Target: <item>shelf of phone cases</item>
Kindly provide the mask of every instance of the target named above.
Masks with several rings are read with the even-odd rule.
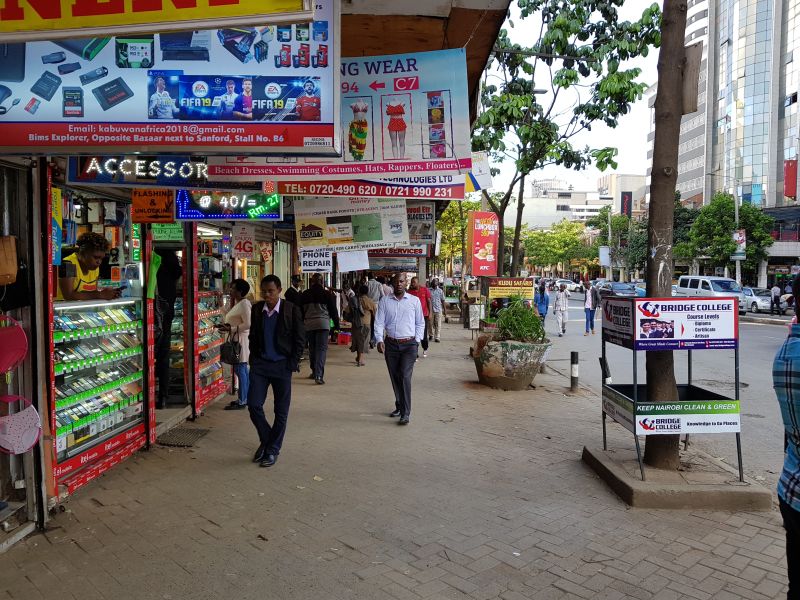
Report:
[[[73,427],[85,419],[93,420],[93,416],[110,414],[142,399],[142,387],[139,381],[127,384],[122,388],[101,395],[95,398],[89,399],[65,408],[58,408],[56,414],[56,426],[58,431],[62,428],[72,425]]]
[[[114,381],[98,385],[87,390],[77,393],[59,398],[58,395],[61,387],[57,387],[56,411],[70,407],[74,404],[79,403],[102,396],[118,390],[126,391],[125,387],[141,381],[143,376],[143,371],[140,370],[136,372]],[[81,383],[92,385],[93,381],[86,382],[84,379]]]
[[[206,298],[214,296],[222,296],[223,292],[216,290],[208,290],[206,291],[200,291],[196,294],[198,299]]]
[[[91,368],[96,366],[108,364],[142,354],[142,345],[137,346],[101,355],[96,357],[55,363],[54,368],[55,375],[59,375]]]
[[[114,300],[94,300],[72,301],[55,301],[52,308],[57,311],[61,311],[78,309],[99,308],[105,309],[137,304],[141,300],[134,298],[123,298]]]
[[[104,336],[114,333],[123,333],[134,332],[138,330],[142,327],[142,321],[137,320],[128,323],[108,325],[75,331],[62,331],[56,330],[53,334],[53,341],[57,344],[65,342]]]
[[[143,394],[139,394],[135,397],[121,402],[115,406],[106,408],[94,414],[88,415],[74,422],[58,428],[56,432],[56,451],[59,462],[72,457],[115,436],[125,429],[140,423],[143,409]]]
[[[198,346],[198,352],[202,354],[202,353],[206,353],[210,350],[218,348],[225,342],[225,338],[218,338],[208,342],[204,345]]]
[[[219,371],[221,377],[222,367],[220,363],[218,354],[213,356],[204,362],[199,363],[198,372],[201,379],[207,376],[209,372],[215,372]],[[204,383],[203,385],[208,385]]]
[[[214,317],[221,317],[222,313],[221,309],[217,308],[212,310],[204,311],[198,311],[197,317],[200,319],[206,319]]]

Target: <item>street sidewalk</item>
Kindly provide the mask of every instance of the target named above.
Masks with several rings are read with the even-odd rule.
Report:
[[[190,426],[211,429],[191,450],[160,448],[141,453],[78,492],[52,520],[47,534],[32,536],[0,558],[0,599],[250,600],[332,599],[612,599],[745,598],[749,600],[785,597],[784,534],[778,514],[640,510],[625,507],[580,460],[582,446],[601,444],[599,402],[588,391],[569,396],[567,379],[553,372],[537,377],[535,391],[503,392],[477,385],[474,364],[467,357],[471,334],[456,323],[445,326],[442,344],[431,343],[430,357],[416,363],[412,424],[403,428],[386,416],[394,402],[382,356],[369,353],[366,367],[356,368],[346,347],[331,347],[324,387],[307,380],[307,364],[295,380],[294,399],[283,453],[275,466],[266,470],[249,462],[256,445],[253,427],[245,411],[223,411],[221,401]],[[630,448],[630,434],[612,425],[609,446]]]

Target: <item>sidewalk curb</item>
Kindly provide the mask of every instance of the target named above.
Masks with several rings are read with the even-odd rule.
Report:
[[[792,319],[786,319],[766,317],[761,318],[748,315],[744,315],[739,317],[740,322],[744,323],[759,324],[779,325],[784,326],[788,326],[791,320]]]

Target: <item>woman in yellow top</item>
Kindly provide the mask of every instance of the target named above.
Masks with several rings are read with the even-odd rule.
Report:
[[[77,241],[77,252],[63,259],[59,269],[59,283],[57,293],[57,300],[92,300],[96,299],[111,300],[119,297],[122,291],[118,288],[98,289],[99,268],[107,253],[110,245],[106,238],[97,233],[88,232],[81,235]]]

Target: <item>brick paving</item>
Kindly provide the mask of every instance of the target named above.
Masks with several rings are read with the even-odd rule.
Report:
[[[431,599],[517,600],[528,599],[766,599],[786,597],[783,531],[778,514],[640,510],[627,508],[579,461],[583,444],[600,444],[599,407],[590,394],[566,395],[566,380],[554,373],[540,377],[536,391],[505,393],[477,385],[473,362],[465,359],[470,333],[450,324],[441,344],[432,344],[430,357],[417,362],[412,425],[402,428],[385,415],[392,408],[391,391],[381,356],[370,353],[367,368],[355,368],[346,347],[331,348],[324,387],[298,376],[283,454],[274,468],[263,469],[249,462],[256,444],[247,412],[223,412],[219,403],[194,425],[213,429],[192,449],[157,448],[137,455],[76,494],[50,522],[49,532],[28,538],[0,558],[0,600],[73,599],[201,600],[208,599]],[[622,448],[630,445],[629,435],[613,426],[609,443]]]

